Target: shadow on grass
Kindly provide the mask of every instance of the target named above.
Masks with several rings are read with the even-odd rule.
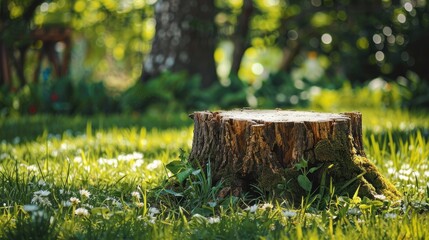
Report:
[[[103,130],[114,128],[119,128],[144,127],[148,129],[158,128],[159,129],[176,129],[191,126],[192,120],[184,113],[179,114],[175,113],[155,114],[131,114],[115,115],[79,116],[45,115],[14,117],[0,119],[0,141],[12,141],[17,138],[22,142],[32,141],[45,134],[62,134],[66,132],[76,135],[86,133],[88,125],[92,127],[92,131]]]

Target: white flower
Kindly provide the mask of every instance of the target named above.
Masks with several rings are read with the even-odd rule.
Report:
[[[397,216],[397,214],[393,213],[387,213],[383,216],[387,219],[395,219]]]
[[[84,208],[77,208],[75,211],[75,215],[79,216],[86,217],[90,215],[88,210]]]
[[[140,202],[137,202],[135,203],[136,207],[141,208],[144,206],[144,203]]]
[[[197,214],[192,215],[192,218],[199,219],[201,219],[206,220],[206,217],[202,216],[202,215],[197,213]]]
[[[48,207],[52,206],[51,202],[45,197],[41,197],[43,196],[37,195],[35,194],[32,199],[31,202],[31,203],[42,206],[47,207]]]
[[[112,205],[113,205],[119,208],[122,208],[122,203],[119,201],[115,199],[112,199]]]
[[[208,220],[209,225],[210,224],[219,223],[220,221],[220,217],[216,216],[217,217],[209,217]]]
[[[296,212],[288,210],[286,210],[282,212],[283,216],[293,218],[291,217],[295,217],[297,214]]]
[[[258,208],[258,205],[257,204],[253,204],[255,205],[246,208],[245,210],[246,210],[252,213],[256,212]]]
[[[272,209],[273,207],[274,206],[270,203],[266,203],[262,205],[261,208],[261,209],[266,210],[267,208]]]
[[[3,154],[0,154],[0,160],[4,159],[9,157],[9,154],[5,153],[1,153]]]
[[[30,172],[36,172],[38,170],[37,166],[33,165],[29,165],[31,166],[27,166],[27,170]]]
[[[376,194],[375,196],[374,194],[374,198],[380,200],[386,200],[386,196],[382,194]]]
[[[79,199],[75,197],[71,197],[70,200],[71,204],[73,205],[77,205],[81,202],[80,201]]]
[[[38,195],[34,195],[31,201],[31,203],[35,204],[39,204],[40,201],[43,201],[43,198]]]
[[[45,181],[41,179],[41,180],[38,181],[38,185],[41,186],[46,186],[46,182]]]
[[[94,208],[93,207],[92,205],[88,204],[83,204],[81,205],[90,209]]]
[[[26,212],[32,212],[37,210],[40,208],[36,205],[24,205],[23,208]]]
[[[147,165],[146,168],[147,170],[151,171],[159,167],[162,163],[160,160],[154,160],[154,161]]]
[[[35,192],[34,191],[34,195],[36,195],[44,197],[48,196],[50,193],[50,191],[46,190],[40,190]]]
[[[79,192],[82,197],[85,198],[89,198],[91,194],[90,192],[84,189],[81,189]]]
[[[159,214],[160,212],[158,208],[154,207],[150,207],[148,210],[150,215],[152,216],[156,214]]]
[[[83,160],[81,156],[75,156],[73,160],[75,163],[81,163]]]
[[[134,190],[131,194],[133,198],[138,199],[142,198],[141,197],[139,192],[135,191]]]
[[[135,171],[140,167],[143,165],[144,161],[143,159],[137,159],[134,164],[133,164],[131,168],[132,168],[133,171]]]
[[[347,213],[351,215],[360,215],[361,213],[360,209],[356,207],[348,209]]]

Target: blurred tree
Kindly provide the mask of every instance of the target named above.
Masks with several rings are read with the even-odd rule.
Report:
[[[239,71],[242,59],[245,52],[248,47],[250,47],[251,39],[249,32],[250,32],[250,26],[252,15],[254,12],[254,5],[253,0],[243,0],[241,11],[237,18],[237,21],[235,25],[235,29],[233,34],[231,38],[233,43],[233,48],[234,46],[233,53],[231,63],[231,68],[230,75],[234,75],[237,76]]]
[[[37,7],[42,4],[44,0],[21,1],[17,0],[0,0],[0,66],[1,70],[0,79],[0,84],[11,85],[12,81],[12,75],[11,66],[14,66],[17,75],[22,85],[25,84],[24,68],[26,54],[31,43],[30,32],[31,23],[36,12]]]
[[[423,57],[429,55],[429,49],[426,44],[421,44],[427,41],[427,33],[429,29],[429,19],[428,4],[424,1],[393,1],[389,0],[377,1],[366,0],[358,1],[340,0],[336,1],[330,0],[325,1],[317,0],[307,1],[285,0],[278,3],[284,6],[280,20],[280,27],[269,33],[277,36],[275,45],[282,48],[284,53],[284,59],[281,65],[281,69],[289,71],[292,63],[299,64],[305,59],[308,51],[317,51],[318,55],[324,57],[330,66],[329,73],[346,75],[351,81],[362,82],[380,76],[389,76],[394,78],[400,75],[405,75],[406,71],[412,70],[429,79],[429,71],[427,67],[422,67]]]
[[[165,0],[158,0],[155,6],[156,32],[155,36],[152,42],[152,49],[150,53],[146,58],[144,62],[142,78],[143,82],[157,76],[162,72],[167,70],[172,72],[185,71],[191,74],[199,74],[202,79],[202,86],[207,87],[218,81],[214,59],[214,52],[216,44],[216,27],[214,23],[215,9],[214,0],[177,0],[173,1]]]

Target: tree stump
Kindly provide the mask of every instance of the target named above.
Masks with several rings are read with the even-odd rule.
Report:
[[[398,199],[401,195],[391,183],[381,175],[373,163],[367,159],[363,148],[362,137],[362,124],[361,113],[356,112],[339,114],[276,110],[235,110],[231,111],[209,112],[208,111],[196,112],[190,116],[194,121],[194,131],[192,149],[189,158],[191,162],[210,169],[213,182],[223,181],[223,188],[219,194],[221,198],[229,194],[238,195],[251,190],[251,186],[255,185],[266,191],[275,190],[280,186],[285,186],[287,198],[293,202],[299,202],[304,195],[329,188],[332,184],[336,194],[352,196],[357,191],[359,196],[374,199],[383,195],[389,199]],[[310,184],[310,188],[299,181],[300,176]],[[306,166],[301,165],[304,159]],[[299,162],[300,169],[296,167]]]

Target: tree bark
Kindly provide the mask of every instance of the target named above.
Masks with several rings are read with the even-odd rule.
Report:
[[[145,59],[142,77],[142,81],[146,81],[156,76],[165,71],[177,72],[180,71],[186,71],[190,74],[197,74],[201,76],[202,80],[202,86],[207,87],[216,82],[217,78],[216,68],[214,60],[214,53],[216,41],[216,28],[214,23],[215,9],[213,0],[161,0],[157,2],[155,9],[156,27],[156,33],[152,44],[152,48],[149,56]]]
[[[373,164],[367,159],[363,148],[361,114],[356,112],[340,114],[273,110],[235,110],[220,112],[196,112],[191,116],[194,121],[194,132],[192,150],[189,157],[191,162],[203,166],[210,166],[214,182],[223,181],[224,189],[220,193],[221,197],[231,194],[236,195],[250,190],[252,185],[257,185],[262,189],[274,191],[279,184],[289,188],[287,198],[294,202],[298,202],[308,193],[301,188],[297,179],[304,172],[296,169],[295,165],[304,159],[308,162],[307,170],[314,167],[317,171],[308,173],[307,177],[312,183],[311,193],[328,185],[331,179],[337,194],[347,194],[351,197],[357,190],[360,197],[374,198],[381,194],[390,199],[396,199],[401,195],[391,183],[383,177]]]

